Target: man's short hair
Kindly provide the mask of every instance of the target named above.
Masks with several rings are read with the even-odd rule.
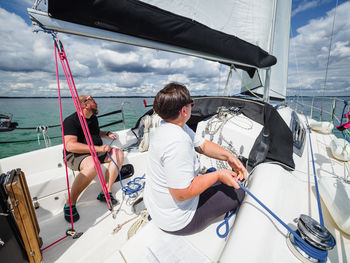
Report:
[[[154,111],[162,118],[165,120],[169,119],[170,120],[176,119],[179,115],[180,111],[182,107],[189,104],[191,100],[189,91],[185,86],[177,83],[169,83],[161,90],[157,94],[154,101],[153,106]]]

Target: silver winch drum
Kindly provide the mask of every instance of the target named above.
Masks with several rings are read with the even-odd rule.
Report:
[[[297,225],[301,238],[311,245],[321,250],[331,250],[337,244],[333,236],[325,227],[320,224],[315,220],[309,216],[301,214],[298,219]],[[288,246],[295,256],[303,262],[319,262],[317,259],[313,258],[308,255],[300,248],[296,245],[295,239],[292,233],[289,233],[287,240],[287,244]]]

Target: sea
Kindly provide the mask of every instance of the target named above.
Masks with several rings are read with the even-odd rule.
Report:
[[[0,98],[0,114],[12,114],[12,122],[18,122],[17,128],[32,128],[30,129],[17,129],[7,132],[0,132],[0,159],[23,153],[41,149],[46,147],[43,138],[43,133],[35,128],[42,126],[52,126],[60,124],[60,117],[59,102],[58,98]],[[142,98],[128,97],[119,98],[93,97],[98,105],[100,115],[118,110],[123,109],[125,122],[106,127],[101,130],[116,131],[134,127],[139,118],[151,108],[145,106],[143,100],[145,99],[148,105],[152,105],[154,98]],[[304,112],[315,120],[330,121],[331,119],[332,102],[335,101],[334,120],[335,126],[339,124],[339,120],[342,114],[344,103],[343,101],[349,101],[350,97],[337,97],[333,98],[327,97],[287,97],[287,102],[295,109],[299,112]],[[57,145],[62,143],[61,130],[59,125],[58,127],[48,128],[46,132],[51,142],[51,146]],[[62,98],[62,105],[63,119],[76,110],[72,98]],[[108,124],[122,119],[122,114],[115,114],[99,118],[100,126]],[[343,137],[340,132],[335,129],[332,132],[338,137]],[[313,106],[313,110],[311,112],[311,106]]]
[[[44,148],[46,147],[42,132],[36,130],[36,127],[61,125],[59,103],[58,98],[0,98],[0,114],[12,114],[12,122],[18,122],[17,128],[22,128],[7,132],[0,132],[0,159],[11,156]],[[152,105],[154,98],[134,98],[130,97],[116,98],[102,98],[94,97],[99,109],[99,115],[123,109],[124,117],[125,122],[106,127],[101,129],[107,131],[116,131],[134,127],[139,117],[152,108],[150,107],[145,107],[143,100],[145,99],[147,104]],[[48,128],[46,133],[49,137],[51,142],[51,146],[57,145],[62,143],[61,127]],[[63,119],[75,111],[75,107],[72,98],[62,98],[62,111]],[[123,119],[120,113],[99,118],[99,124],[102,126]],[[30,129],[21,129],[23,128],[32,128]]]

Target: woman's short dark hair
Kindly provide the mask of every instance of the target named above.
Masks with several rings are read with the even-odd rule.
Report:
[[[171,120],[177,118],[182,107],[190,103],[191,100],[189,91],[185,86],[177,83],[169,83],[161,90],[157,94],[154,101],[153,106],[154,111],[164,120],[170,119]]]

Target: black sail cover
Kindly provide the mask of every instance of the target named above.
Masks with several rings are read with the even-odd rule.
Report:
[[[198,51],[236,61],[236,62],[249,65],[252,67],[242,66],[236,66],[247,71],[250,75],[254,73],[255,68],[265,68],[276,64],[277,59],[259,47],[251,44],[234,36],[212,29],[200,23],[137,0],[49,0],[48,7],[49,15],[54,18],[74,23],[120,33],[188,49]]]

